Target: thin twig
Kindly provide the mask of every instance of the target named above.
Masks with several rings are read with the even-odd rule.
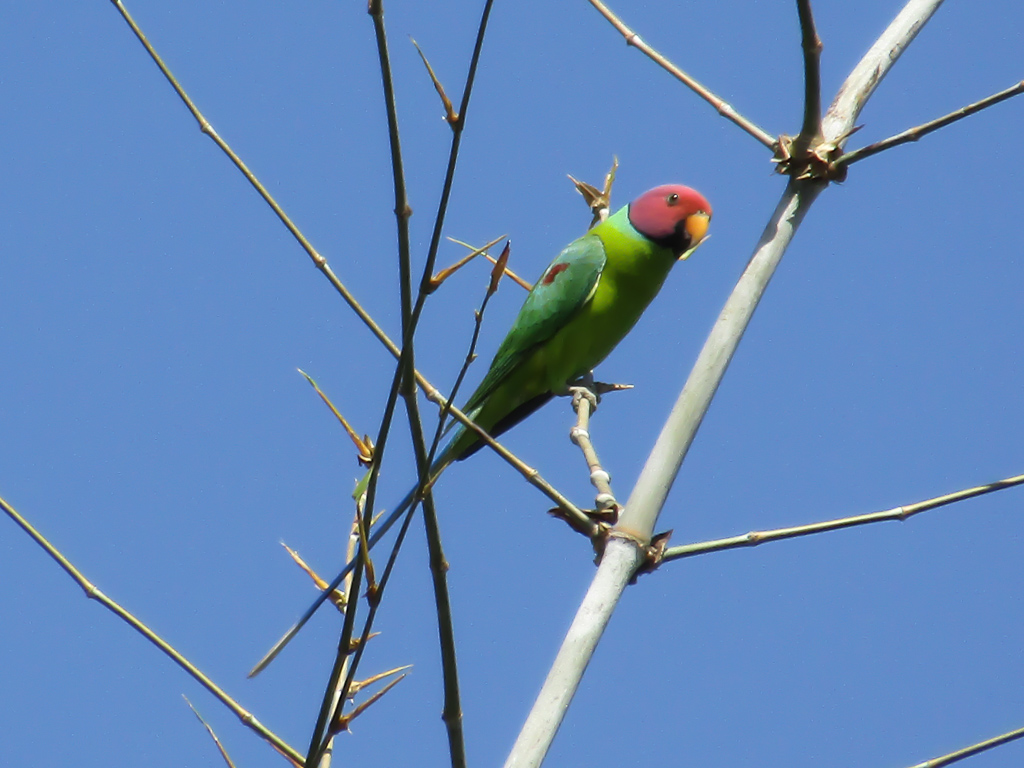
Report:
[[[430,469],[437,446],[437,435],[429,455],[426,448],[415,389],[412,344],[417,324],[427,297],[432,291],[432,278],[452,187],[469,105],[493,0],[487,0],[482,13],[458,112],[454,113],[444,90],[421,51],[421,56],[446,107],[446,115],[453,134],[441,197],[435,219],[433,232],[422,274],[419,293],[414,308],[403,283],[403,355],[399,362],[402,375],[401,388],[407,411],[423,498],[424,522],[428,539],[443,666],[445,705],[443,716],[448,735],[450,756],[453,768],[465,768],[466,761],[451,609],[438,521],[429,482]],[[408,265],[408,256],[400,256],[403,264]]]
[[[932,132],[1024,92],[1024,80],[1013,86],[974,103],[961,108],[944,116],[909,129],[886,139],[842,155],[834,162],[838,166],[852,164],[883,151],[902,144],[915,141]]]
[[[328,725],[334,724],[340,720],[344,702],[350,694],[354,685],[354,670],[360,662],[367,643],[374,618],[381,603],[379,598],[385,591],[402,545],[411,523],[415,506],[411,504],[404,512],[403,521],[377,588],[377,599],[370,603],[360,641],[356,644],[350,665],[346,668],[343,660],[336,659],[331,678],[337,680],[341,679],[342,671],[347,669],[337,700],[337,705],[333,708]],[[271,653],[251,672],[250,676],[256,673],[272,659],[294,633],[294,631],[281,640]],[[306,765],[317,765],[330,748],[331,738],[325,738],[321,749],[317,751],[315,761]],[[342,578],[347,577],[349,568],[342,572]],[[301,628],[303,621],[296,626]]]
[[[443,551],[438,517],[432,494],[428,491],[422,501],[424,527],[428,546],[429,566],[435,602],[438,636],[442,666],[444,701],[442,716],[448,739],[450,757],[452,768],[466,768],[467,762],[462,717],[461,700],[451,602],[447,579],[448,564]],[[418,464],[422,468],[420,483],[428,482],[427,469],[431,465],[437,442],[429,453],[424,442],[422,430],[414,430],[413,441]],[[414,394],[407,399],[410,422],[419,418],[418,405]]]
[[[408,220],[412,213],[406,191],[396,104],[384,22],[382,0],[370,0],[368,13],[372,19],[377,46],[388,126],[397,225],[402,317],[403,345],[380,424],[365,494],[365,508],[372,517],[377,484],[397,401],[400,381],[413,370],[412,334],[410,330],[411,263]],[[345,616],[336,657],[319,711],[307,753],[306,766],[317,766],[330,746],[333,735],[331,728],[343,709],[349,684],[355,671],[356,660],[348,662],[358,600],[349,600],[346,605]],[[371,574],[369,548],[365,526],[357,503],[360,544],[355,558],[367,566],[367,575]],[[361,569],[357,567],[353,570],[351,587],[347,592],[351,595],[359,588]],[[357,654],[359,659],[368,633],[364,626],[363,641]],[[374,591],[377,585],[369,584]],[[371,599],[371,607],[377,604]]]
[[[358,452],[357,456],[359,463],[365,466],[369,466],[373,458],[373,443],[366,434],[361,439],[356,432],[326,394],[322,390],[314,379],[302,369],[297,369],[300,373],[314,389],[321,399],[340,423],[355,446]]]
[[[590,228],[607,219],[610,211],[611,201],[611,193],[619,163],[617,157],[613,155],[613,163],[604,180],[603,187],[599,189],[589,183],[580,181],[572,176],[567,174],[577,190],[584,198],[593,215]]]
[[[328,726],[333,720],[332,714],[344,705],[344,690],[340,696],[338,692],[348,658],[352,651],[352,637],[359,600],[352,599],[347,601],[341,635],[339,639],[335,662],[327,684],[304,762],[305,767],[313,768],[318,765],[329,743]],[[351,571],[352,575],[348,594],[355,595],[359,592],[363,569],[359,567],[369,555],[368,551],[361,546],[357,548],[355,560],[349,561],[356,565]],[[357,653],[361,652],[367,643],[361,642]]]
[[[424,513],[435,592],[445,685],[445,704],[443,719],[448,730],[453,766],[465,766],[465,749],[461,721],[461,708],[457,673],[453,627],[446,578],[447,565],[442,551],[436,513],[431,495],[427,494],[423,499]],[[402,531],[393,549],[380,584],[376,590],[362,632],[362,636],[340,689],[339,702],[327,722],[337,724],[329,728],[329,735],[346,725],[361,709],[350,715],[343,715],[341,707],[350,695],[365,642],[371,631],[376,612],[416,505],[409,505]],[[443,416],[429,454],[425,450],[421,430],[415,428],[420,422],[414,395],[411,403],[407,403],[415,448],[419,466],[429,467],[439,443]],[[466,362],[453,389],[454,398],[473,356],[483,314],[489,299],[496,290],[508,252],[507,246],[500,265],[495,268],[487,294],[477,316],[476,326]],[[335,665],[344,667],[344,661],[339,657]],[[425,485],[428,480],[424,476],[420,483]],[[326,754],[326,743],[324,750],[316,754]]]
[[[991,739],[986,740],[939,757],[929,759],[910,768],[942,768],[946,766],[996,747],[1024,737],[1024,727],[1005,733]]]
[[[384,696],[396,685],[408,675],[402,674],[383,687],[380,691],[375,692],[369,699],[355,707],[350,713],[343,715],[339,714],[338,718],[331,726],[332,735],[348,729],[349,724],[357,717],[363,713],[366,709]]]
[[[796,137],[781,134],[772,162],[777,163],[776,171],[797,180],[808,180],[812,179],[842,181],[845,177],[845,170],[836,168],[830,162],[838,150],[834,143],[823,142],[821,105],[820,62],[822,44],[816,30],[810,0],[796,0],[801,31],[801,46],[804,68],[804,110],[801,130]]]
[[[396,358],[399,353],[398,347],[393,343],[333,272],[325,257],[318,252],[248,167],[226,142],[219,135],[181,86],[120,0],[111,0],[117,9],[185,105],[199,124],[200,130],[211,138],[228,157],[270,207],[319,269],[360,319],[389,350]]]
[[[183,694],[183,698],[190,709],[207,731],[221,755],[225,763],[231,768],[235,768],[235,765],[231,759],[225,748],[213,729],[192,704],[190,700]]]
[[[776,541],[885,521],[904,521],[917,514],[950,504],[1019,485],[1024,484],[1024,475],[1019,475],[984,485],[970,488],[887,510],[790,527],[764,531],[753,531],[737,536],[668,548],[664,551],[663,562],[716,551],[753,546],[772,541]]]
[[[543,492],[562,512],[561,518],[575,530],[594,542],[598,541],[602,533],[601,527],[591,520],[570,500],[545,481],[539,471],[524,462],[493,438],[458,409],[452,406],[449,411],[462,424],[518,471],[529,483]],[[299,618],[248,673],[249,678],[256,676],[274,660],[328,598],[352,569],[353,565],[349,563],[330,583]],[[407,514],[413,508],[411,503],[406,507],[400,507],[388,515],[374,531],[369,541],[371,548],[384,536],[403,514]],[[435,401],[441,404],[446,402],[441,398]]]
[[[355,563],[357,550],[361,542],[365,540],[365,533],[362,529],[362,512],[365,499],[365,493],[355,495],[355,512],[349,534],[345,553],[346,563]],[[333,734],[329,734],[325,741],[325,745],[318,760],[317,768],[329,768],[333,760],[334,739]],[[333,712],[341,712],[344,705],[343,692],[342,688],[339,684],[335,689],[332,701]],[[346,597],[350,594],[353,584],[351,572],[345,579],[344,590]],[[351,656],[345,656],[342,662],[341,674],[345,676],[348,670],[347,665]],[[368,637],[362,637],[359,644],[360,647],[366,644]],[[347,604],[335,605],[344,612]],[[328,730],[331,722],[328,721]]]
[[[365,498],[365,508],[371,517],[374,509],[377,485],[402,380],[413,381],[415,369],[413,343],[414,326],[410,310],[412,286],[410,243],[408,221],[412,212],[408,200],[405,182],[396,104],[386,33],[382,0],[371,0],[367,8],[373,24],[378,53],[387,119],[395,201],[394,212],[396,217],[403,346],[399,356],[381,420],[374,449],[374,461],[370,469]],[[368,545],[363,551],[368,559]],[[314,754],[312,743],[310,754]]]
[[[449,103],[448,110],[453,137],[442,196],[435,222],[434,234],[425,264],[415,308],[411,301],[411,263],[408,245],[408,206],[401,166],[400,144],[383,17],[382,0],[372,0],[368,9],[374,23],[388,110],[399,235],[399,254],[403,345],[390,390],[375,451],[376,456],[367,491],[367,508],[372,510],[377,477],[397,397],[401,393],[406,403],[413,440],[417,453],[421,487],[429,481],[429,464],[425,454],[421,422],[415,397],[415,372],[413,350],[413,340],[422,308],[430,291],[430,283],[450,193],[470,96],[492,2],[487,0],[481,21],[458,116],[452,116]],[[455,731],[448,725],[453,765],[463,766],[465,762],[460,720],[459,726]],[[361,656],[361,647],[351,664],[342,689],[342,702],[352,680]],[[318,756],[317,742],[323,731],[316,730],[308,758],[310,765]],[[371,604],[371,611],[364,628],[364,635],[368,633],[380,596],[379,591]],[[432,507],[432,497],[428,486],[423,499],[425,510]],[[342,664],[339,658],[332,673],[332,688],[335,683]],[[431,69],[431,75],[440,93],[445,94]],[[408,521],[416,507],[415,497],[407,516]],[[438,595],[438,600],[447,600],[446,584],[443,596]],[[392,552],[392,562],[397,552],[400,540]],[[334,715],[329,722],[334,723],[340,716]],[[322,718],[326,707],[320,710]]]
[[[465,742],[462,721],[461,701],[451,603],[447,580],[448,563],[445,557],[440,535],[440,527],[432,496],[428,493],[423,500],[424,523],[428,547],[430,572],[433,586],[443,673],[444,702],[442,716],[448,735],[452,768],[466,768]],[[479,309],[475,313],[474,329],[464,363],[453,386],[450,400],[455,398],[473,361],[485,311],[490,299],[497,291],[499,282],[509,258],[511,244],[507,243],[493,269],[487,291]],[[424,446],[421,431],[413,429],[414,447],[421,472],[421,486],[432,481],[427,475],[427,468],[432,466],[443,433],[447,411],[443,409],[429,451]],[[413,392],[407,403],[411,422],[419,422],[418,406]]]
[[[713,93],[643,41],[641,37],[631,29],[600,0],[588,0],[623,36],[628,45],[634,46],[687,86],[710,104],[724,117],[734,123],[770,149],[775,150],[777,140],[751,121],[741,115],[729,104]]]
[[[292,559],[294,563],[310,577],[316,587],[320,590],[326,589],[328,585],[304,560],[297,552],[282,542],[282,545]],[[331,594],[330,600],[338,609],[343,611],[347,602],[348,598],[345,592],[339,589],[334,589]]]
[[[808,146],[821,138],[821,105],[820,58],[822,44],[815,27],[810,0],[797,0],[798,11],[802,36],[801,46],[803,55],[805,87],[803,124],[797,142],[806,141]]]
[[[475,248],[467,244],[449,237],[447,239],[458,244],[464,245],[470,249],[470,253],[450,266],[441,270],[431,277],[430,282],[430,291],[436,290],[446,280],[453,274],[479,255],[484,253],[496,244],[507,237],[507,235],[502,235],[492,240],[479,248]]]
[[[538,470],[528,465],[499,443],[450,402],[414,368],[413,375],[428,399],[440,408],[448,408],[450,414],[464,426],[475,433],[481,442],[492,449],[565,512],[565,519],[574,529],[594,540],[600,529],[567,498],[545,480]],[[333,589],[337,588],[352,566],[346,566],[297,621],[272,647],[247,675],[252,678],[266,668],[308,621]],[[400,381],[398,371],[403,370],[402,351],[373,323],[371,329],[399,362],[392,388]],[[370,540],[371,547],[382,537],[406,510],[398,510],[383,521]],[[457,152],[450,156],[441,211],[446,209],[451,177]],[[436,255],[436,242],[432,241],[431,250],[424,273],[424,281],[428,280]],[[426,295],[421,286],[420,300],[414,310],[409,330],[413,330]],[[478,35],[471,72],[474,73],[483,37]],[[459,127],[464,122],[468,96],[468,89],[460,113]],[[337,279],[328,267],[324,272],[335,285]],[[488,0],[484,13],[484,22],[489,14],[492,0]],[[440,226],[435,226],[435,235],[439,236]]]
[[[448,240],[464,247],[474,252],[481,252],[484,257],[493,264],[497,264],[497,259],[485,251],[490,246],[485,246],[481,249],[476,248],[470,244],[452,237],[448,236]],[[506,266],[503,273],[526,290],[529,291],[533,288],[532,284],[522,278]],[[458,262],[460,266],[466,259],[474,257],[473,254]],[[439,275],[447,270],[442,270]]]
[[[291,759],[301,761],[302,757],[297,751],[258,721],[254,715],[244,708],[168,643],[126,609],[107,596],[82,574],[67,558],[4,499],[0,496],[0,508],[20,527],[84,590],[86,597],[95,600],[116,615],[170,658],[226,706],[248,727]]]
[[[483,316],[490,299],[497,291],[500,278],[507,271],[507,265],[510,254],[510,241],[507,241],[491,272],[488,288],[479,309],[474,312],[474,328],[463,364],[455,380],[449,402],[454,400],[464,381],[470,366],[476,360],[476,349],[482,327]],[[428,465],[432,465],[433,457],[438,449],[441,438],[444,433],[449,412],[449,408],[444,408],[441,412],[435,432],[428,458]],[[432,483],[434,478],[427,478]]]
[[[409,38],[418,52],[432,82],[440,98],[445,109],[445,119],[449,124],[453,124],[458,120],[459,116],[454,110],[452,103],[447,95],[443,86],[439,80],[424,53],[415,39]]]
[[[298,229],[270,194],[226,142],[216,133],[179,84],[120,1],[112,0],[120,13],[189,110],[198,121],[203,132],[208,134],[233,162],[278,216],[332,286],[393,357],[400,359],[401,349],[372,318],[335,274],[327,261]],[[465,426],[477,432],[483,442],[517,470],[533,485],[557,504],[571,511],[574,507],[571,502],[543,479],[539,472],[523,462],[499,443],[481,430],[458,408],[450,406],[450,415]],[[442,392],[418,371],[414,371],[415,379],[427,398],[441,409],[448,403]]]
[[[342,728],[337,725],[355,718],[365,707],[357,707],[357,711],[347,716],[343,714],[345,703],[354,696],[351,689],[357,665],[371,636],[372,616],[381,599],[379,586],[375,579],[371,560],[368,556],[363,558],[367,580],[366,596],[370,609],[358,642],[349,645],[349,652],[343,656],[337,656],[330,677],[334,682],[333,696],[330,702],[325,699],[318,717],[327,715],[323,744],[315,754],[315,764],[320,768],[327,768],[332,760],[334,737]],[[354,530],[355,536],[350,536],[347,560],[351,563],[355,554],[369,552],[365,519],[360,499],[355,510]],[[346,589],[351,592],[353,585],[353,575],[349,574]],[[400,542],[393,548],[391,559],[395,559],[400,548]],[[353,550],[353,538],[357,541],[354,554]],[[377,699],[372,696],[369,704]]]
[[[417,379],[413,357],[413,339],[425,301],[430,293],[430,279],[433,273],[436,256],[451,190],[470,97],[491,7],[494,0],[487,0],[481,20],[457,121],[451,124],[453,135],[441,198],[435,220],[434,231],[420,283],[420,287],[415,306],[410,310],[411,276],[405,273],[410,264],[407,243],[403,250],[400,236],[400,268],[403,272],[400,282],[403,296],[402,309],[403,344],[389,391],[376,448],[379,462],[382,458],[387,433],[400,390],[404,381],[409,387]],[[390,79],[386,40],[383,22],[382,0],[372,0],[368,10],[374,21],[383,76],[386,82]],[[398,151],[397,124],[393,102],[393,89],[385,88],[389,96],[389,133],[392,137],[392,154]],[[367,492],[367,509],[373,509],[378,463],[374,464]],[[404,182],[396,174],[396,211],[405,209]],[[399,217],[399,229],[407,231],[407,217]]]
[[[570,432],[570,440],[580,448],[587,465],[591,483],[598,491],[595,501],[595,512],[600,515],[608,513],[613,523],[617,517],[618,505],[610,484],[611,476],[602,466],[590,436],[589,426],[591,413],[595,408],[599,396],[591,379],[592,390],[585,385],[574,387],[572,403],[577,415],[577,422]]]

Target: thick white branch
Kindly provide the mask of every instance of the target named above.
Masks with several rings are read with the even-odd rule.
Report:
[[[627,536],[610,540],[596,575],[511,753],[505,768],[534,768],[541,765],[592,654],[629,579],[643,561],[656,521],[678,470],[759,301],[804,215],[824,186],[820,181],[790,181],[746,268],[710,334],[649,457],[615,530]],[[895,61],[937,9],[943,0],[909,0],[846,80],[822,121],[825,141],[838,141],[850,131],[861,109]]]
[[[821,183],[790,182],[771,219],[765,229],[752,257],[720,314],[650,454],[616,527],[641,541],[649,541],[658,516],[681,464],[759,301],[807,209],[823,188]]]
[[[585,670],[610,617],[615,604],[641,562],[641,551],[631,543],[618,538],[612,538],[607,544],[600,567],[569,629],[536,702],[527,719],[505,764],[505,768],[537,768],[542,762],[574,695]]]
[[[909,0],[904,7],[852,71],[837,93],[823,120],[823,135],[826,141],[835,141],[848,134],[866,103],[888,71],[939,7],[944,0]]]

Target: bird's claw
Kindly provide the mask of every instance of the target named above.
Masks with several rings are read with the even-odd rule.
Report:
[[[574,385],[568,387],[568,393],[572,395],[572,403],[574,411],[578,411],[581,400],[586,399],[590,405],[590,413],[596,411],[601,396],[596,393],[587,385]]]

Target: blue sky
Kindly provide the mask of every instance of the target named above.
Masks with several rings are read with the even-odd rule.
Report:
[[[357,465],[347,439],[295,368],[311,373],[361,432],[375,433],[394,363],[352,315],[262,201],[196,125],[112,6],[100,1],[62,6],[13,3],[0,30],[2,184],[0,228],[0,491],[104,591],[140,616],[289,742],[304,750],[336,642],[338,618],[320,615],[266,674],[249,682],[244,674],[314,594],[277,544],[283,539],[326,575],[340,562]],[[861,164],[816,202],[776,274],[689,454],[660,522],[679,543],[881,509],[1024,472],[1020,213],[1024,175],[1019,149],[1024,100],[1012,101]],[[1024,724],[1022,491],[1011,490],[913,519],[671,563],[627,591],[550,755],[549,765],[909,765]],[[619,497],[625,498],[691,364],[784,187],[765,150],[631,48],[582,0],[557,3],[496,3],[470,112],[445,234],[475,243],[510,233],[513,269],[532,279],[590,220],[565,174],[597,182],[617,154],[616,207],[659,182],[696,186],[715,206],[710,241],[675,271],[642,322],[597,373],[637,388],[604,401],[592,430]],[[389,334],[400,326],[390,168],[372,29],[363,3],[162,3],[137,1],[128,6],[189,93]],[[0,764],[220,766],[214,748],[179,696],[184,692],[210,721],[239,766],[280,764],[277,757],[179,669],[82,592],[10,521],[0,522]],[[453,468],[436,488],[449,562],[470,764],[503,761],[593,572],[588,545],[546,515],[548,501],[487,452]],[[771,133],[798,131],[803,83],[793,2],[653,3],[617,9],[646,39]],[[864,110],[853,146],[876,140],[1012,85],[1021,75],[1024,10],[1012,0],[944,5]],[[421,524],[414,524],[363,670],[414,664],[412,675],[340,739],[339,756],[352,764],[446,766],[436,632]],[[386,3],[411,203],[416,269],[426,253],[451,132],[408,36],[416,37],[454,98],[461,91],[480,3]],[[441,388],[455,380],[487,277],[480,264],[457,275],[428,303],[416,349],[419,368]],[[568,441],[569,405],[557,401],[508,435],[507,444],[581,505],[593,498],[582,459]],[[899,4],[816,2],[826,103]],[[524,296],[507,282],[488,308],[473,378],[479,377]],[[393,507],[413,478],[402,416],[382,476],[380,504]],[[1024,757],[1019,743],[970,761],[971,767],[1018,766]],[[446,243],[440,264],[463,252]]]

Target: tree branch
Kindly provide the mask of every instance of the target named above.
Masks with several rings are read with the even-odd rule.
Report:
[[[589,592],[579,609],[534,706],[506,762],[505,768],[535,768],[542,763],[593,651],[623,591],[641,565],[647,561],[654,526],[678,470],[759,301],[804,215],[825,186],[822,181],[791,179],[744,272],[716,322],[616,524]],[[938,6],[942,0],[910,0],[847,79],[825,117],[822,131],[826,142],[846,135],[874,88]]]
[[[706,553],[744,547],[753,547],[766,542],[776,541],[885,521],[904,521],[919,513],[957,502],[1024,484],[1024,475],[1019,475],[984,485],[970,488],[907,505],[900,506],[887,510],[797,526],[763,531],[753,531],[736,536],[669,548],[665,550],[662,560],[669,561]]]
[[[48,554],[84,591],[87,598],[95,600],[113,613],[160,650],[227,707],[245,725],[292,760],[301,761],[302,757],[296,750],[262,724],[254,715],[244,708],[174,648],[130,612],[99,589],[11,505],[0,496],[0,508]]]
[[[624,37],[628,45],[635,47],[683,83],[717,110],[719,114],[731,121],[774,152],[778,140],[757,125],[737,112],[733,107],[675,65],[669,60],[644,42],[642,38],[630,28],[600,0],[588,0]]]
[[[849,136],[862,109],[889,70],[940,6],[944,0],[908,0],[896,17],[863,57],[839,89],[823,120],[823,135],[827,142],[842,142]]]
[[[798,141],[807,141],[809,145],[821,137],[821,105],[820,58],[822,44],[817,34],[811,8],[810,0],[797,0],[797,4],[802,36],[802,46],[805,87],[803,123]]]
[[[1024,92],[1024,80],[1013,86],[986,98],[956,110],[944,116],[909,129],[886,139],[842,155],[834,162],[838,166],[847,166],[883,151],[902,144],[915,141],[932,132]]]
[[[336,275],[325,258],[312,245],[240,158],[215,131],[174,77],[124,6],[120,0],[111,0],[189,110],[197,120],[201,128],[233,162],[273,210],[310,257],[316,266],[359,318],[394,358],[399,359],[402,351],[373,319]],[[478,427],[458,407],[450,406],[450,415],[468,428],[477,432],[482,442],[493,450],[557,505],[569,511],[582,527],[585,518],[573,504],[545,480],[537,470],[528,465]],[[419,372],[414,370],[415,380],[428,399],[440,408],[444,408],[448,403],[442,392]],[[463,112],[467,104],[464,95]],[[262,661],[268,664],[269,658]]]
[[[912,768],[942,768],[972,756],[979,754],[995,747],[1003,745],[1024,737],[1024,728],[1020,728],[947,754],[942,756],[930,759],[911,767]]]

